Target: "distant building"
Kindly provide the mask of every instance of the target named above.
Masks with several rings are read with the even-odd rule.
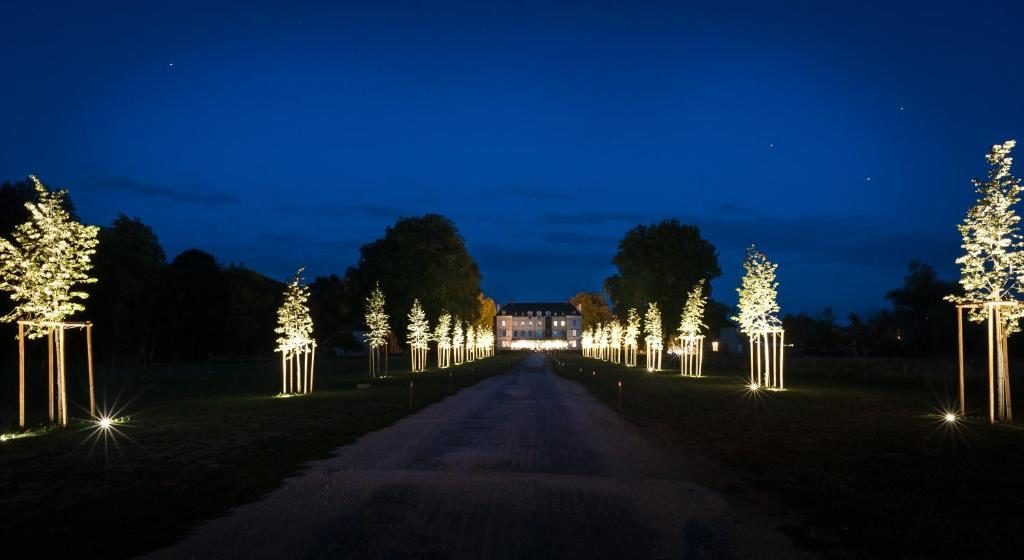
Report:
[[[582,316],[579,310],[570,303],[511,303],[498,306],[495,318],[495,342],[498,350],[521,348],[528,346],[539,347],[549,346],[554,347],[563,345],[570,349],[579,349],[582,329]]]

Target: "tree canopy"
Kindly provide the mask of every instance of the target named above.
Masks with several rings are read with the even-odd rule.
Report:
[[[0,237],[0,290],[10,292],[15,308],[1,319],[5,321],[27,320],[60,322],[86,307],[81,302],[89,296],[78,288],[96,281],[90,274],[99,228],[79,223],[64,206],[66,191],[50,191],[36,177],[31,176],[38,201],[24,203],[29,215],[28,220],[16,227],[10,240]],[[29,338],[42,336],[47,330],[42,328],[29,328]]]
[[[703,238],[696,226],[681,224],[678,220],[670,219],[651,225],[639,225],[627,232],[620,242],[612,262],[617,268],[617,273],[606,279],[605,288],[610,297],[617,315],[623,318],[629,308],[645,309],[648,303],[657,303],[661,309],[677,310],[682,308],[688,291],[702,278],[709,282],[721,274],[716,251],[712,244]],[[679,327],[679,316],[674,313],[666,315],[666,332],[677,332]]]
[[[428,214],[423,216],[403,218],[387,228],[383,237],[361,247],[359,263],[348,270],[347,275],[358,288],[356,292],[364,299],[379,281],[382,290],[387,294],[386,311],[393,319],[392,331],[405,333],[408,325],[407,312],[418,297],[427,316],[437,316],[445,309],[456,317],[474,323],[480,318],[480,273],[455,225],[447,218],[437,214]]]
[[[569,300],[571,304],[579,308],[582,316],[582,328],[587,328],[602,323],[607,323],[616,317],[610,309],[606,298],[604,294],[597,292],[579,292]]]

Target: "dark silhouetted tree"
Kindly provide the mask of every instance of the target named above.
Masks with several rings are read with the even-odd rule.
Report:
[[[402,218],[386,229],[384,237],[362,246],[358,264],[348,270],[347,276],[358,288],[356,292],[359,305],[352,308],[361,309],[363,300],[374,288],[377,282],[387,296],[385,310],[392,320],[391,332],[404,333],[409,329],[407,315],[417,297],[428,317],[437,317],[444,309],[461,320],[475,323],[480,317],[479,295],[481,278],[477,265],[468,252],[463,239],[454,225],[449,219],[437,214],[429,214],[421,217]]]
[[[701,237],[699,229],[695,226],[681,224],[678,220],[672,219],[648,226],[639,225],[629,231],[619,243],[618,251],[611,261],[619,271],[606,280],[605,288],[610,297],[617,315],[623,318],[629,308],[646,309],[648,303],[657,303],[660,308],[674,311],[664,316],[664,332],[676,332],[680,326],[677,310],[682,308],[688,292],[700,279],[712,280],[721,274],[715,249],[711,243]]]
[[[107,228],[102,228],[99,234],[99,244],[94,260],[94,269],[98,282],[90,288],[91,317],[101,327],[96,330],[97,348],[102,358],[113,366],[126,359],[132,364],[144,364],[152,359],[152,351],[163,319],[160,315],[160,301],[167,264],[165,253],[152,229],[138,219],[120,215]]]

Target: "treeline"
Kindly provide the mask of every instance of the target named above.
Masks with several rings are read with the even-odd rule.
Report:
[[[783,316],[783,323],[788,341],[793,342],[802,353],[813,354],[892,357],[897,356],[921,357],[952,354],[956,348],[957,325],[954,305],[943,299],[948,295],[962,292],[959,284],[939,279],[933,267],[917,261],[911,261],[903,285],[888,292],[885,297],[890,307],[865,316],[855,313],[849,314],[843,326],[829,308],[814,316],[805,313]],[[965,339],[973,347],[978,345],[979,340],[977,330],[965,325]]]
[[[954,306],[942,298],[961,291],[959,284],[939,279],[931,265],[912,261],[903,283],[886,294],[889,307],[865,316],[853,313],[842,322],[829,308],[816,315],[803,313],[783,315],[787,343],[792,343],[798,352],[814,354],[866,356],[927,356],[952,354],[956,347],[956,319]],[[625,234],[612,261],[618,271],[605,281],[605,293],[585,292],[576,295],[571,301],[583,309],[584,328],[616,318],[623,321],[629,308],[644,309],[648,303],[656,303],[662,311],[666,336],[673,337],[678,333],[681,310],[687,293],[700,279],[706,279],[705,294],[711,296],[710,281],[721,275],[717,252],[712,244],[701,236],[699,228],[671,219],[654,224],[637,226]],[[723,303],[710,298],[704,317],[708,332],[715,336],[723,329],[737,326],[728,318],[737,314]],[[966,341],[974,349],[980,344],[978,330],[965,327]],[[786,282],[783,270],[781,281]]]
[[[122,215],[100,231],[92,274],[98,282],[86,286],[86,311],[71,320],[89,320],[95,324],[94,339],[97,361],[107,365],[267,357],[273,353],[277,310],[283,299],[284,283],[238,264],[221,265],[212,254],[191,248],[169,260],[154,230],[140,220]],[[387,296],[393,350],[403,341],[409,309],[417,297],[431,318],[445,310],[471,321],[489,325],[494,316],[494,303],[480,292],[480,273],[453,223],[440,215],[431,215],[400,219],[386,230],[383,237],[361,247],[359,262],[343,274],[318,277],[310,282],[310,307],[316,340],[324,349],[361,349],[364,299],[378,281]],[[0,184],[0,234],[6,236],[29,217],[23,203],[36,198],[30,182]],[[7,322],[0,327],[11,344],[1,345],[0,355],[12,356],[16,327]],[[5,297],[0,312],[6,315],[12,304]],[[66,208],[74,214],[74,208],[68,196]]]

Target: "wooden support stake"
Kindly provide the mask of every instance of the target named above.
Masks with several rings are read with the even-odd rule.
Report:
[[[994,365],[994,340],[993,336],[994,322],[994,309],[992,306],[988,306],[988,363],[989,385],[989,414],[990,424],[995,424],[994,381],[994,373],[993,369]]]
[[[782,349],[779,359],[780,384],[780,388],[784,388],[784,350],[785,346],[784,341],[784,330],[780,334],[780,345]]]
[[[19,427],[23,429],[25,426],[25,356],[24,333],[24,324],[19,321],[18,326],[19,356]]]
[[[958,372],[959,404],[960,413],[961,417],[965,416],[965,390],[964,371],[965,367],[964,362],[963,322],[963,307],[958,304],[957,309],[958,341],[958,362],[959,368]]]
[[[63,326],[59,326],[57,331],[58,333],[58,376],[59,412],[59,423],[62,427],[66,427],[68,423],[67,408],[67,386],[65,346],[65,330]]]
[[[315,377],[315,363],[316,345],[317,344],[313,343],[311,351],[310,379],[311,391],[313,390]]]
[[[48,418],[51,425],[55,419],[55,408],[54,401],[55,397],[54,390],[54,349],[53,328],[49,327],[47,335],[48,359]]]
[[[92,342],[92,324],[87,322],[86,329],[87,355],[88,365],[89,400],[90,400],[90,415],[92,418],[96,418],[96,406],[95,399],[94,376],[93,357]]]

